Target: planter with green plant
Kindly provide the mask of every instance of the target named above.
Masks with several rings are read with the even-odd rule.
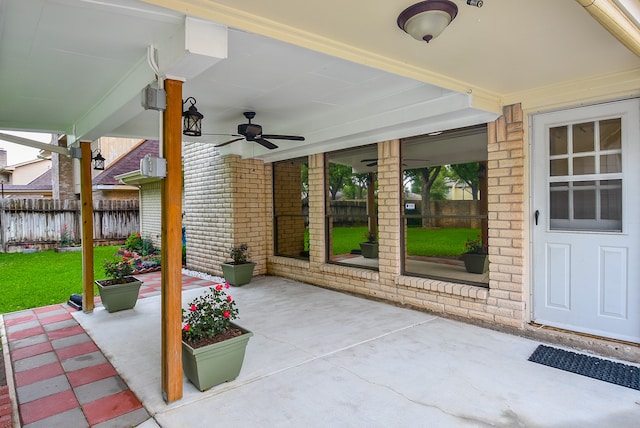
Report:
[[[235,300],[224,291],[229,288],[229,284],[219,284],[214,287],[210,287],[202,296],[196,298],[188,305],[188,309],[183,309],[182,348],[183,369],[186,376],[199,390],[203,391],[221,383],[231,381],[239,375],[243,362],[247,344],[253,333],[231,322],[238,317],[238,311]]]
[[[464,262],[466,271],[470,273],[482,274],[488,271],[488,255],[483,245],[482,239],[482,235],[478,235],[478,238],[473,240],[469,239],[465,242],[466,252],[461,255],[461,257]]]
[[[244,285],[250,282],[253,276],[253,272],[256,265],[255,263],[250,261],[247,244],[243,244],[239,246],[232,248],[230,252],[231,262],[227,263],[221,263],[221,266],[225,280],[229,285],[238,286]]]
[[[360,242],[361,253],[363,257],[368,258],[378,258],[378,245],[376,233],[372,231],[367,231],[364,235],[365,242]]]
[[[95,280],[102,303],[106,310],[110,313],[123,310],[132,309],[136,304],[142,281],[133,276],[133,264],[131,259],[124,257],[120,259],[105,260],[104,265],[104,269],[107,279]]]

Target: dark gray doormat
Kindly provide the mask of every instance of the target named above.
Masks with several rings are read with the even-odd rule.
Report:
[[[543,345],[539,345],[532,355],[529,358],[530,361],[611,383],[633,389],[640,390],[640,368],[569,351]]]

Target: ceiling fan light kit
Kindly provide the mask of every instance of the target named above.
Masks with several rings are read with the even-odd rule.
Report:
[[[447,26],[454,20],[457,15],[458,11],[457,5],[451,1],[447,0],[427,0],[415,4],[407,8],[398,16],[397,23],[400,28],[417,40],[424,41],[428,43],[442,33]]]

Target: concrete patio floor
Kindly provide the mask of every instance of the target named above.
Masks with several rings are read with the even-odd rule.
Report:
[[[235,381],[217,386],[203,393],[184,380],[184,398],[168,405],[161,397],[160,355],[160,297],[141,299],[134,310],[110,314],[98,307],[92,314],[74,313],[75,318],[100,348],[152,417],[142,427],[232,426],[247,427],[388,427],[426,426],[433,427],[472,426],[537,427],[638,427],[640,419],[640,392],[527,361],[539,342],[419,312],[344,294],[277,277],[258,277],[246,286],[230,289],[240,308],[239,324],[253,331],[241,373]],[[204,290],[198,288],[182,292],[185,305]]]
[[[253,332],[239,378],[201,393],[184,378],[184,398],[166,405],[161,394],[159,272],[145,275],[145,282],[135,309],[109,314],[98,304],[91,315],[58,305],[4,315],[17,392],[13,397],[27,426],[104,427],[139,426],[144,428],[206,426],[281,427],[640,427],[640,391],[608,383],[526,361],[540,342],[479,327],[404,308],[360,298],[277,277],[257,277],[248,285],[229,290],[240,308],[239,324]],[[213,282],[183,275],[183,302],[184,306]]]

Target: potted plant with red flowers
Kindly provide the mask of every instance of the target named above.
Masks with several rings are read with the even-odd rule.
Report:
[[[465,243],[466,252],[461,255],[461,257],[464,262],[467,272],[481,274],[488,271],[488,256],[483,244],[482,235],[478,235],[478,239],[468,239]]]
[[[231,296],[226,294],[225,289],[229,289],[229,283],[215,285],[206,290],[204,294],[194,299],[183,312],[182,349],[183,370],[188,379],[201,391],[208,389],[216,385],[235,379],[240,372],[248,342],[253,333],[231,322],[239,316],[236,303]]]
[[[126,257],[119,258],[117,257],[111,260],[105,260],[103,266],[107,279],[97,280],[95,282],[103,305],[108,312],[114,312],[122,310],[132,309],[136,304],[142,281],[133,276],[133,260]]]

